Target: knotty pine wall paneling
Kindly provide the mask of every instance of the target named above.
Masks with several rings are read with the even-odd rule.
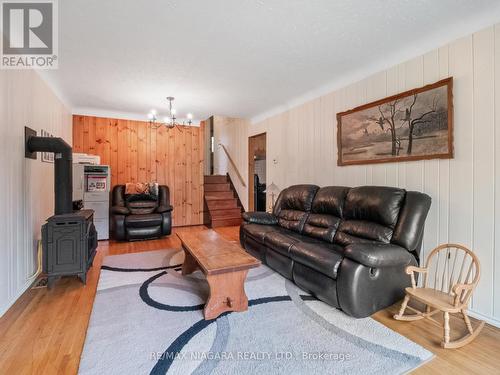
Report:
[[[73,115],[73,151],[101,156],[101,164],[110,165],[112,186],[129,182],[146,182],[155,181],[170,187],[171,202],[174,207],[173,216],[173,226],[197,225],[203,223],[203,165],[204,151],[203,138],[204,126],[180,127],[172,129],[164,128],[152,129],[148,122],[77,115]]]

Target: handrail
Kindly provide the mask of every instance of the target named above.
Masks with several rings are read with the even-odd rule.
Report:
[[[217,144],[220,146],[221,146],[228,158],[235,171],[243,187],[246,187],[246,184],[235,163],[231,157],[228,151],[225,146],[221,143]]]

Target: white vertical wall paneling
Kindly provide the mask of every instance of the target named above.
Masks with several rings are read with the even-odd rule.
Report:
[[[345,96],[345,101],[344,106],[346,109],[350,109],[356,107],[358,102],[356,86],[359,85],[353,84],[343,89]],[[342,184],[347,185],[348,181],[355,181],[358,173],[366,174],[366,167],[362,166],[361,168],[350,168],[346,170],[345,180]]]
[[[303,109],[299,111],[299,121],[297,125],[299,133],[299,152],[297,156],[304,183],[312,183],[314,178],[314,168],[313,161],[314,157],[313,144],[314,130],[318,125],[314,122],[313,113],[313,101],[309,101],[303,105]],[[306,158],[302,157],[307,154]]]
[[[450,75],[454,77],[454,129],[455,157],[450,166],[450,200],[449,241],[463,244],[470,248],[472,244],[472,219],[473,215],[472,204],[473,200],[472,194],[473,190],[472,181],[472,169],[473,115],[472,43],[472,36],[455,41],[451,44],[449,53]]]
[[[482,275],[480,285],[484,292],[474,296],[473,306],[479,313],[489,316],[493,313],[493,270],[494,211],[494,186],[492,179],[494,175],[494,153],[495,149],[494,128],[494,27],[473,34],[473,65],[474,69],[473,78],[473,125],[473,189],[473,248],[482,261]]]
[[[4,313],[11,305],[30,285],[34,278],[37,267],[37,241],[40,237],[41,226],[47,217],[53,214],[54,205],[53,196],[53,164],[40,162],[40,157],[35,161],[24,158],[24,126],[28,126],[40,133],[40,129],[45,129],[55,136],[60,136],[71,144],[71,113],[56,97],[41,78],[33,71],[0,71],[0,151],[0,174],[4,179],[0,192],[0,209],[2,213],[0,220],[0,252],[2,259],[0,263],[0,315]]]
[[[286,148],[287,152],[285,161],[283,159],[283,165],[287,170],[285,177],[285,184],[286,186],[300,182],[299,173],[299,161],[298,163],[299,145],[298,120],[297,116],[299,111],[296,107],[290,111],[289,118],[289,125],[285,127],[284,131],[290,135],[288,138],[291,142],[288,144],[286,144]]]
[[[7,93],[6,70],[0,70],[0,114],[5,114],[7,111]],[[2,267],[3,272],[0,272],[0,299],[2,306],[8,303],[9,297],[9,288],[8,281],[9,279],[7,271]],[[0,161],[7,160],[6,139],[6,134],[9,127],[5,126],[0,126]],[[7,166],[5,162],[0,162],[0,176],[7,176]],[[7,184],[0,184],[0,197],[7,197]],[[0,199],[0,212],[7,212],[7,199]],[[7,230],[5,225],[0,225],[0,239],[5,239],[6,237]],[[5,258],[7,255],[7,251],[6,244],[1,244],[0,252]],[[4,258],[3,263],[9,260]],[[3,115],[1,120],[5,120],[4,115]]]
[[[374,75],[368,79],[367,92],[367,97],[365,102],[371,102],[376,100],[387,96],[387,75],[385,71]],[[369,172],[368,175],[370,178],[367,182],[367,184],[378,185],[386,185],[386,172],[387,164],[376,164],[372,165],[367,166]]]
[[[285,132],[287,128],[285,125],[288,121],[288,112],[278,115],[277,127],[268,127],[269,134],[272,134],[272,139],[267,140],[266,151],[272,155],[272,159],[276,159],[276,165],[273,160],[270,160],[272,165],[269,169],[275,178],[271,180],[280,190],[285,184],[285,176],[286,172],[285,168],[282,168],[283,159],[286,154],[286,142],[288,138]]]
[[[439,243],[457,242],[473,248],[478,254],[483,266],[482,280],[474,298],[472,311],[500,325],[500,276],[496,276],[500,271],[500,163],[500,127],[500,57],[500,25],[455,41],[443,47],[330,93],[305,105],[298,106],[258,124],[250,124],[250,133],[256,129],[280,136],[268,138],[268,150],[275,148],[273,144],[279,137],[279,164],[269,167],[273,174],[282,176],[280,188],[296,183],[311,182],[321,185],[341,185],[380,184],[427,192],[434,200],[426,224],[424,243],[424,255]],[[454,76],[454,132],[455,158],[451,160],[434,160],[367,166],[337,167],[337,131],[336,114],[362,104],[448,77]]]
[[[352,170],[353,177],[348,180],[351,185],[366,185],[368,181],[373,179],[373,174],[372,169],[366,166],[360,165],[349,169]],[[366,103],[367,97],[367,87],[361,82],[359,82],[354,85],[355,89],[355,95],[353,103],[353,107],[356,107]]]
[[[421,255],[421,259],[426,259],[428,252],[438,244],[438,224],[439,202],[433,202],[428,215],[424,234],[423,247]],[[423,191],[433,197],[439,197],[439,160],[429,160],[424,162],[424,182]],[[438,49],[424,55],[423,62],[423,84],[429,84],[439,80],[439,54]]]
[[[397,94],[399,91],[399,70],[397,66],[387,70],[386,75],[386,95],[389,96]],[[387,176],[386,183],[389,186],[399,186],[399,172],[398,164],[394,163],[386,164],[387,172],[386,171]]]
[[[500,25],[496,25],[494,33],[494,104],[495,108],[494,117],[494,137],[495,145],[492,157],[494,157],[494,177],[492,182],[495,190],[494,201],[494,234],[494,268],[493,277],[494,281],[492,289],[494,297],[494,307],[493,316],[500,318],[500,298],[496,297],[500,294],[500,277],[499,273],[500,267],[500,183]]]
[[[397,163],[398,169],[398,187],[407,189],[407,162]],[[406,65],[403,63],[398,65],[398,93],[403,92],[407,90],[406,79]]]
[[[350,108],[346,102],[345,93],[346,89],[339,89],[335,94],[335,108],[334,112],[335,114]],[[332,184],[337,185],[347,185],[347,180],[346,176],[347,174],[348,168],[342,168],[334,164],[334,181],[332,181]],[[338,156],[337,141],[338,133],[336,127],[332,125],[336,123],[336,118],[332,117],[329,125],[334,127],[335,141],[333,145],[334,151],[334,162],[336,163]]]
[[[450,160],[438,160],[439,170],[439,178],[438,194],[434,198],[434,204],[438,206],[438,244],[450,242],[449,237],[450,197]],[[449,77],[449,47],[447,46],[438,49],[439,67],[439,79],[443,79]]]
[[[418,57],[405,63],[405,90],[409,90],[415,88],[423,86],[423,57]],[[406,162],[406,188],[409,190],[423,191],[423,184],[422,177],[424,166],[424,162]]]
[[[325,161],[328,167],[324,172],[328,177],[328,184],[334,184],[335,179],[336,163],[336,149],[337,151],[336,142],[336,128],[331,126],[332,119],[335,119],[336,114],[335,110],[336,106],[336,100],[335,93],[330,93],[322,98],[323,100],[323,107],[322,109],[324,118],[323,119],[323,125],[325,128],[326,139],[327,145],[326,143]]]
[[[311,112],[313,127],[311,132],[311,136],[309,140],[309,145],[313,151],[311,161],[311,180],[315,180],[315,176],[319,176],[321,172],[321,163],[320,158],[321,150],[320,131],[321,133],[320,111],[320,98],[317,98],[311,102]]]

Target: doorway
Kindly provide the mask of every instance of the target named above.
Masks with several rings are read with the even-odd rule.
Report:
[[[249,187],[248,208],[249,211],[266,211],[266,133],[262,133],[249,138],[249,155],[248,159],[249,167],[248,171],[249,171],[248,183]]]

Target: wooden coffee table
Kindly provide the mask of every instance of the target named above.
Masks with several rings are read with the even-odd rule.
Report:
[[[244,288],[244,283],[249,269],[260,266],[261,262],[244,251],[239,245],[226,240],[213,230],[201,230],[195,232],[177,233],[185,253],[185,258],[182,268],[182,274],[187,275],[199,269],[205,274],[210,289],[209,296],[204,309],[204,316],[206,320],[214,319],[224,312],[229,311],[246,311],[248,307],[248,300]]]

